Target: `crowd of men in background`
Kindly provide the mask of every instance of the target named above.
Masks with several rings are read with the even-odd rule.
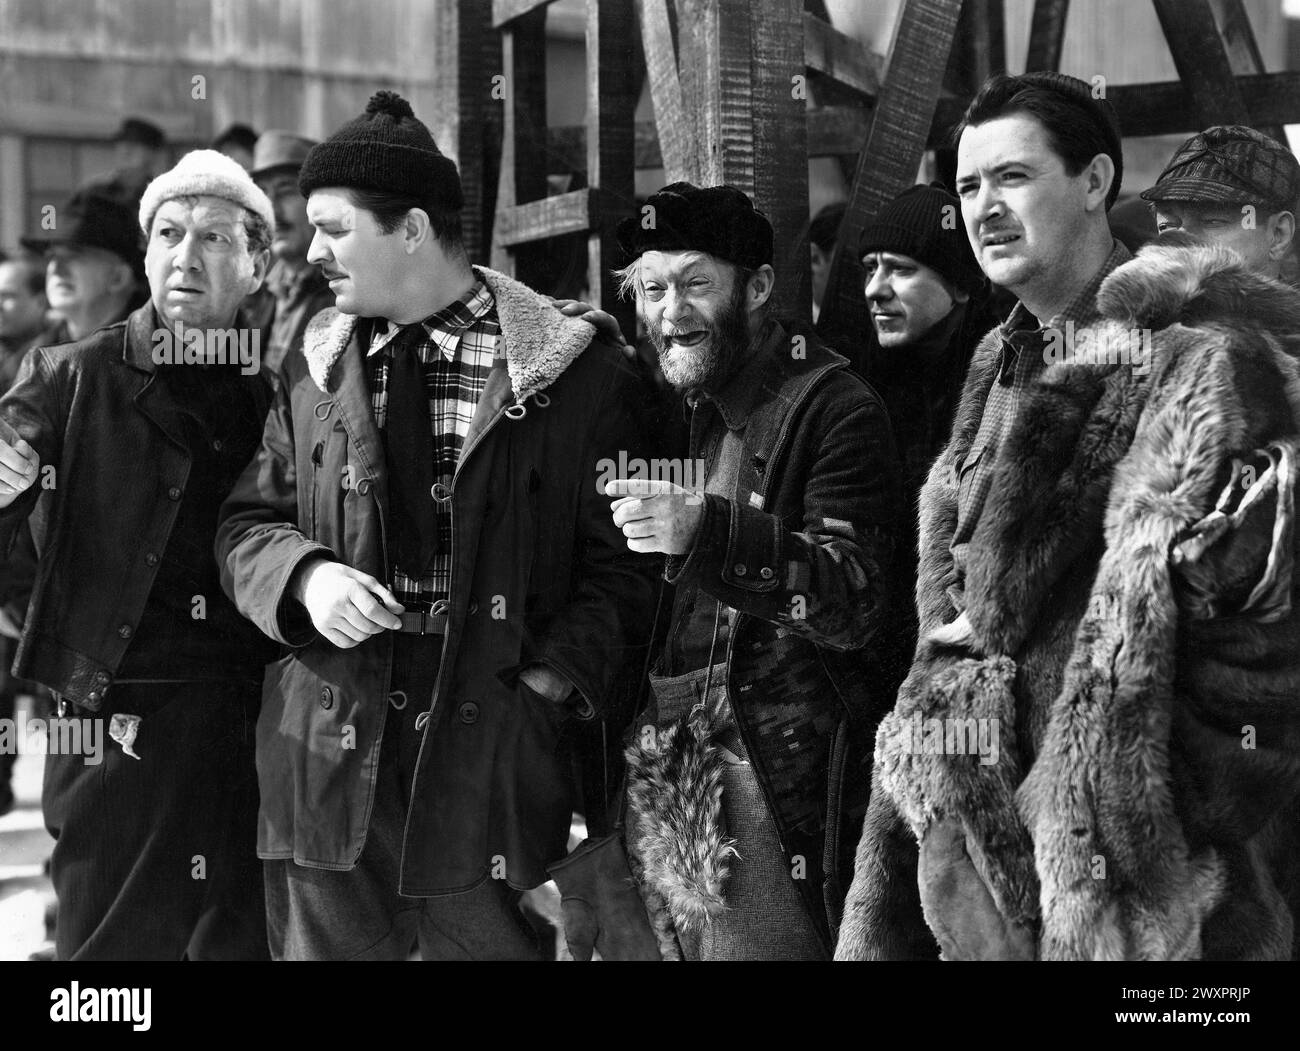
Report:
[[[864,346],[848,346],[820,309],[844,205],[809,223],[814,325],[774,314],[773,227],[736,188],[665,185],[619,228],[624,293],[635,299],[644,355],[603,311],[551,299],[468,259],[460,233],[460,175],[403,98],[385,91],[324,141],[237,124],[169,168],[161,130],[133,117],[118,132],[119,170],[77,191],[0,275],[0,541],[8,558],[0,624],[18,671],[69,717],[112,741],[108,783],[71,757],[49,757],[43,803],[53,836],[59,958],[406,959],[539,958],[520,895],[554,877],[575,957],[720,960],[1291,957],[1300,780],[1289,701],[1300,682],[1291,523],[1300,416],[1300,301],[1291,285],[1300,166],[1285,146],[1245,127],[1212,127],[1184,142],[1144,199],[1153,227],[1113,214],[1124,170],[1117,115],[1073,77],[993,77],[956,129],[956,187],[912,186],[870,218],[852,250],[872,324]],[[261,373],[157,361],[152,346],[187,329],[257,332]],[[692,466],[671,480],[602,468],[657,459]],[[565,857],[572,811],[584,812],[592,839]],[[16,682],[6,674],[0,718],[12,712]],[[58,487],[35,484],[43,465],[58,469]],[[13,802],[0,766],[0,813]]]

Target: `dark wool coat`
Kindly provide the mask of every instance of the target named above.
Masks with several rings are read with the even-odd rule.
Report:
[[[504,863],[507,882],[524,889],[546,881],[545,865],[564,857],[571,815],[568,734],[514,678],[523,663],[545,662],[571,680],[599,714],[607,709],[621,674],[649,633],[657,560],[630,553],[598,484],[601,460],[643,455],[639,378],[617,349],[592,341],[592,326],[560,315],[549,302],[507,276],[482,270],[497,305],[504,343],[477,404],[452,485],[453,553],[449,619],[434,696],[410,701],[433,709],[421,747],[405,837],[400,890],[414,895],[456,892],[477,886]],[[289,355],[259,452],[225,504],[216,547],[225,587],[247,617],[293,652],[268,668],[256,743],[260,790],[259,855],[330,870],[354,867],[365,844],[390,686],[392,634],[384,631],[352,649],[339,649],[320,636],[286,588],[301,561],[322,555],[387,580],[388,482],[381,436],[374,422],[357,319],[330,309],[312,320],[301,355]]]
[[[1223,500],[1233,461],[1280,439],[1293,459],[1300,409],[1295,352],[1300,343],[1300,298],[1292,288],[1249,274],[1236,256],[1223,248],[1153,245],[1109,275],[1098,296],[1110,349],[1127,344],[1130,329],[1153,330],[1149,363],[1051,365],[1029,389],[997,462],[993,487],[970,548],[965,594],[971,631],[966,645],[939,646],[924,637],[958,616],[949,595],[959,476],[999,362],[996,332],[977,351],[949,446],[932,470],[922,496],[920,575],[917,596],[922,638],[911,673],[877,736],[875,784],[837,950],[841,960],[937,955],[919,915],[916,842],[943,824],[958,823],[980,887],[961,900],[969,910],[983,900],[1009,933],[994,955],[1021,940],[1041,959],[1286,958],[1292,953],[1300,744],[1300,609],[1290,568],[1293,546],[1291,481],[1284,466],[1276,491],[1194,565],[1175,568],[1170,552]],[[974,755],[926,754],[910,744],[914,717],[994,719],[1001,728],[997,762],[983,766]],[[942,940],[960,927],[939,895],[925,916]],[[1250,593],[1262,581],[1266,602]]]
[[[744,447],[734,477],[723,479],[723,490],[705,495],[705,511],[695,545],[687,557],[670,557],[666,571],[670,582],[696,584],[703,592],[738,611],[725,653],[727,695],[803,902],[830,949],[842,902],[851,838],[841,859],[841,830],[855,827],[869,787],[870,734],[889,701],[880,691],[873,639],[888,617],[888,568],[898,516],[898,463],[884,408],[872,389],[811,333],[795,333],[773,322],[723,416]],[[708,910],[725,873],[724,830],[706,813],[711,793],[707,749],[678,754],[668,735],[629,749],[633,791],[630,845],[680,927]]]

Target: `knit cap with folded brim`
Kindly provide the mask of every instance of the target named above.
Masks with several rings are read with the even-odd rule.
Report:
[[[318,188],[337,187],[363,189],[402,195],[433,202],[446,211],[458,211],[463,205],[462,187],[455,163],[441,153],[427,127],[415,116],[409,103],[394,91],[383,90],[373,94],[363,114],[345,124],[309,151],[299,172],[299,189],[305,198]]]
[[[148,237],[154,215],[163,203],[178,197],[203,195],[219,197],[240,205],[257,215],[273,230],[275,223],[272,205],[265,193],[257,187],[243,167],[236,161],[214,150],[201,149],[189,152],[171,169],[152,180],[145,189],[139,208],[139,222],[142,230]]]

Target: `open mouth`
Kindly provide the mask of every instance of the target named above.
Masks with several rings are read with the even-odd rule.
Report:
[[[666,341],[675,346],[689,348],[697,346],[707,338],[707,330],[697,330],[689,333],[676,333],[665,336]]]

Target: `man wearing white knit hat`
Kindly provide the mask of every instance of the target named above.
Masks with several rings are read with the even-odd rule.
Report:
[[[52,876],[59,903],[55,950],[60,959],[265,959],[267,953],[260,869],[254,851],[257,798],[252,746],[263,666],[275,652],[224,596],[212,552],[218,507],[259,443],[271,390],[237,309],[265,276],[273,217],[271,204],[239,165],[215,151],[194,151],[149,184],[139,205],[150,300],[121,322],[77,342],[29,353],[14,386],[0,401],[0,549],[4,552],[41,495],[48,522],[17,663],[17,674],[50,687],[60,704],[49,724],[43,807],[54,844]]]

